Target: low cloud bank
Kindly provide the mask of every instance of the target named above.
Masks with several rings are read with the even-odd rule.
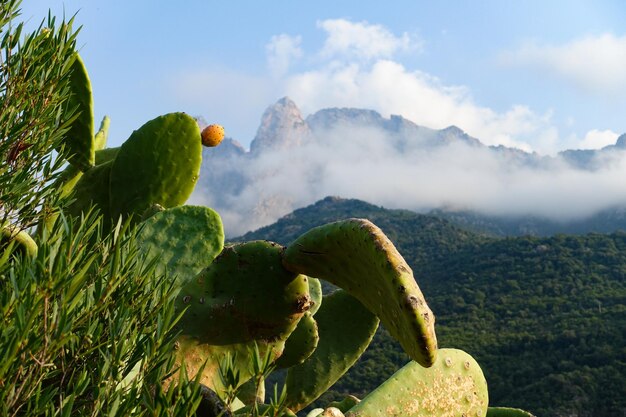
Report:
[[[271,223],[293,210],[310,204],[329,195],[359,199],[389,208],[403,208],[423,212],[436,208],[471,210],[490,215],[503,216],[537,216],[563,222],[585,218],[607,208],[626,205],[626,152],[618,149],[595,156],[594,171],[575,168],[559,158],[536,158],[533,163],[512,152],[497,152],[490,148],[470,145],[460,141],[437,147],[423,147],[419,143],[398,145],[393,139],[376,129],[339,129],[328,131],[302,146],[251,155],[209,158],[191,202],[211,206],[221,213],[228,236],[232,237]]]

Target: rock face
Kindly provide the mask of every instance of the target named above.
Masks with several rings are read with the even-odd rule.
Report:
[[[308,125],[302,116],[300,111],[294,102],[287,97],[284,97],[265,111],[262,117],[261,124],[251,145],[250,152],[254,155],[273,149],[286,149],[299,146],[311,138],[311,131]]]

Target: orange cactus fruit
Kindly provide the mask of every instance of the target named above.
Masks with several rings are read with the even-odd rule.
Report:
[[[210,147],[214,147],[220,144],[223,139],[225,135],[225,131],[223,126],[216,124],[212,124],[203,129],[201,133],[202,143],[205,146]]]

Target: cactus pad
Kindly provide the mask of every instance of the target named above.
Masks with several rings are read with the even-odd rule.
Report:
[[[285,349],[280,357],[276,362],[277,368],[288,368],[302,363],[316,350],[319,340],[319,333],[317,323],[309,310],[299,321],[295,330],[290,335],[285,344]]]
[[[534,415],[526,411],[519,409],[514,408],[498,407],[489,407],[487,411],[487,417],[534,417]]]
[[[320,307],[323,300],[323,292],[321,284],[319,280],[315,278],[309,277],[309,291],[311,298],[311,307],[309,311],[311,315],[315,315]]]
[[[100,127],[98,131],[94,137],[94,147],[95,151],[105,149],[108,138],[108,134],[110,123],[110,118],[106,115],[101,122]],[[96,164],[98,163],[96,159]]]
[[[84,172],[80,177],[73,188],[75,201],[68,207],[69,213],[80,217],[81,213],[85,213],[90,209],[92,205],[97,208],[107,221],[110,220],[109,201],[109,181],[113,160],[105,163],[98,165]]]
[[[66,149],[69,153],[69,160],[71,164],[76,166],[83,171],[88,169],[95,164],[95,151],[94,136],[93,132],[94,128],[94,120],[92,90],[88,74],[83,61],[77,52],[71,67],[71,71],[69,81],[70,95],[68,101],[69,108],[76,111],[76,115],[68,130],[66,138]]]
[[[198,178],[202,156],[202,150],[199,127],[193,118],[183,113],[171,113],[153,119],[131,134],[130,138],[122,145],[115,159],[111,170],[110,191],[110,201],[111,213],[115,219],[120,215],[141,214],[155,202],[167,208],[178,206],[185,202],[193,190]]]
[[[245,378],[250,376],[249,362],[254,344],[258,346],[262,356],[270,349],[276,358],[281,355],[285,342],[310,304],[307,277],[289,272],[282,267],[280,254],[283,248],[278,244],[262,241],[255,241],[226,247],[218,257],[194,279],[182,289],[177,297],[176,304],[179,311],[186,310],[177,327],[183,332],[178,339],[177,357],[184,362],[191,376],[198,371],[205,360],[210,359],[202,374],[200,382],[212,388],[221,386],[216,366],[226,354],[236,354],[237,366]]]
[[[37,257],[38,247],[36,243],[25,230],[20,230],[13,226],[6,226],[2,228],[0,236],[0,248],[4,253],[4,249],[12,243],[15,245],[12,250],[21,252],[26,257],[33,259]],[[0,253],[0,257],[4,255]]]
[[[486,417],[488,402],[487,384],[481,369],[474,359],[465,352],[454,349],[441,349],[435,364],[429,368],[424,368],[415,362],[411,362],[399,370],[380,386],[347,412],[345,417],[378,417],[400,415],[407,417],[458,417],[463,416]]]
[[[223,250],[224,234],[221,220],[218,214],[210,208],[194,206],[181,206],[156,213],[143,222],[138,237],[141,249],[145,252],[157,257],[157,261],[161,271],[167,270],[170,275],[176,277],[178,285],[181,287],[190,281]]]
[[[421,291],[415,280],[411,269],[391,242],[377,226],[365,219],[349,219],[315,228],[305,233],[290,244],[284,253],[283,263],[287,269],[314,277],[326,280],[348,291],[379,317],[382,323],[393,337],[398,340],[407,354],[423,366],[429,367],[434,362],[437,350],[437,345],[434,327],[435,317],[425,301]]]
[[[324,297],[324,301],[315,316],[319,331],[319,342],[317,348],[309,358],[301,364],[289,368],[286,379],[287,393],[286,405],[296,413],[314,401],[336,382],[356,361],[366,349],[375,333],[379,322],[378,318],[367,309],[355,298],[345,291],[338,290]]]

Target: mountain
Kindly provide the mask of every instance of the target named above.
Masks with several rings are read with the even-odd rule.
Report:
[[[473,355],[481,365],[489,385],[491,405],[525,408],[539,416],[577,416],[612,417],[621,415],[626,408],[626,268],[626,233],[575,236],[495,238],[462,230],[446,220],[402,210],[389,210],[357,200],[328,197],[314,204],[295,211],[271,225],[245,235],[241,239],[268,239],[286,244],[311,227],[348,217],[366,217],[381,227],[394,243],[410,265],[426,299],[436,316],[439,346],[463,349]],[[357,363],[319,403],[350,393],[362,396],[384,381],[408,360],[399,346],[384,329],[380,328],[369,348]]]
[[[460,224],[484,223],[489,231],[499,234],[529,234],[544,235],[559,232],[615,231],[623,227],[620,214],[626,206],[626,187],[611,186],[622,180],[623,167],[626,163],[626,134],[619,138],[616,144],[596,151],[570,150],[553,157],[504,146],[488,146],[456,126],[434,129],[418,125],[398,114],[385,117],[373,110],[349,108],[322,109],[305,117],[293,101],[286,96],[265,110],[249,151],[232,138],[227,138],[218,148],[204,148],[200,178],[191,201],[213,207],[222,215],[228,236],[235,236],[274,222],[280,217],[329,195],[366,200],[392,208],[405,208],[424,213],[432,211],[443,217],[459,220]]]

